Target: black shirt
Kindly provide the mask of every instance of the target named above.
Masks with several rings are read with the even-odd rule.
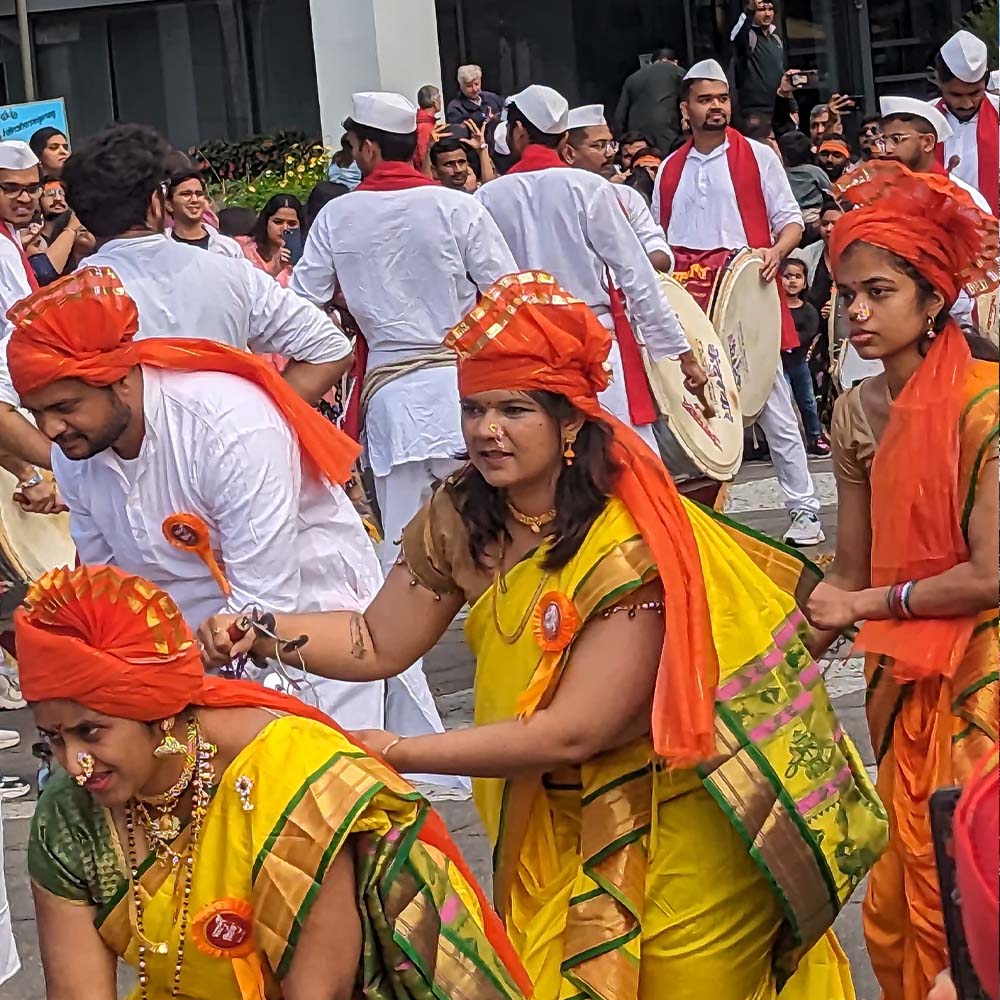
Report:
[[[745,114],[750,111],[762,112],[770,116],[774,113],[777,91],[786,68],[783,43],[776,30],[765,31],[753,25],[752,15],[746,13],[733,42],[735,53],[735,76],[741,112]]]
[[[816,309],[805,300],[799,308],[789,307],[799,337],[800,347],[788,350],[782,351],[782,362],[785,369],[797,366],[805,360],[808,349],[819,333],[820,317]]]
[[[180,237],[175,230],[171,230],[171,235],[172,239],[180,244],[198,247],[202,249],[208,250],[210,241],[210,235],[207,231],[203,238],[191,240]]]

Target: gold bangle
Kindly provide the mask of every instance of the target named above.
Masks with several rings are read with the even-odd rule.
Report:
[[[384,760],[388,761],[389,752],[402,742],[405,737],[399,736],[393,740],[382,750],[381,755]]]

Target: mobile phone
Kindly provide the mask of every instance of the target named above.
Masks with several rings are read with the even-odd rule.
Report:
[[[989,1000],[974,970],[965,934],[957,885],[953,833],[954,814],[961,792],[959,787],[946,787],[933,793],[930,800],[930,817],[940,888],[952,978],[959,1000]]]
[[[283,234],[284,243],[290,254],[290,262],[293,266],[301,259],[303,251],[303,241],[302,232],[299,227],[286,229]]]
[[[801,89],[807,87],[815,87],[818,83],[818,70],[803,70],[791,74],[790,80],[791,84],[794,89]]]

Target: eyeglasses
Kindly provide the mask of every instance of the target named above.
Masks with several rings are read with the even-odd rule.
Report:
[[[597,151],[602,151],[607,154],[612,155],[618,152],[619,146],[618,142],[613,140],[607,141],[597,141],[588,144],[588,148]]]
[[[0,192],[11,198],[19,198],[22,194],[26,194],[30,197],[38,197],[44,188],[41,182],[24,185],[11,182],[0,183]]]
[[[57,185],[48,184],[43,186],[43,193],[48,196],[55,197],[65,197],[65,189]]]
[[[880,134],[880,126],[874,123],[863,127],[861,130],[861,134],[867,136]]]
[[[881,137],[882,141],[885,146],[896,146],[910,139],[919,138],[918,133],[894,133],[892,134],[883,134]]]

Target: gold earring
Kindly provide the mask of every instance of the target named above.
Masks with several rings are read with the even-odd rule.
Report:
[[[161,742],[154,751],[154,756],[160,759],[187,753],[187,748],[174,737],[173,732],[175,721],[173,717],[162,721],[159,726],[164,734]]]
[[[576,439],[571,438],[567,438],[565,444],[563,455],[564,460],[567,467],[571,467],[574,463],[576,455],[573,447]]]

